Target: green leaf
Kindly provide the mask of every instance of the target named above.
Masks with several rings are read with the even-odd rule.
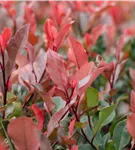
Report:
[[[107,145],[107,148],[104,150],[116,150],[114,146],[114,142],[111,140],[110,140]]]
[[[55,104],[55,109],[54,107],[55,112],[59,111],[60,109],[64,107],[66,103],[61,97],[57,96],[55,97],[53,97],[52,100]]]
[[[83,144],[79,146],[79,150],[94,150],[93,147],[88,144]]]
[[[94,130],[94,135],[97,133],[104,124],[104,123],[109,116],[110,116],[113,111],[115,107],[115,105],[111,106],[105,108],[101,110],[100,109],[99,115],[99,119],[94,126],[93,132]]]
[[[100,146],[99,150],[106,150],[107,145],[108,141],[110,138],[110,133],[108,133],[104,135],[102,140],[102,144]]]
[[[8,118],[15,117],[13,116],[18,117],[19,117],[22,112],[22,109],[21,102],[12,102],[12,103],[7,105],[5,113],[5,117]]]
[[[97,147],[101,144],[102,141],[102,137],[100,132],[98,132],[94,138],[93,144]],[[89,125],[86,127],[85,133],[89,140],[90,141],[91,141],[93,136],[93,132]]]
[[[102,107],[108,107],[109,106],[109,102],[108,104],[107,102],[103,100],[99,100],[98,105]]]
[[[27,88],[25,86],[18,84],[13,84],[12,89],[13,94],[17,96],[19,101],[23,102],[24,98],[28,93],[29,92]]]
[[[127,114],[123,116],[114,121],[109,130],[112,137],[114,129],[117,124],[121,121],[122,121],[127,118]]]
[[[124,121],[119,122],[116,126],[113,133],[113,137],[114,143],[116,150],[123,150],[124,147],[129,143],[130,139],[130,135],[129,135],[127,130],[126,127],[126,120],[122,120]]]
[[[108,119],[105,119],[104,123],[101,125],[104,126],[110,123],[111,121],[112,123],[112,121],[115,117],[115,111],[114,111],[106,118]]]
[[[88,89],[87,87],[86,93],[87,107],[90,108],[95,106],[98,105],[98,91],[96,89],[89,87]]]

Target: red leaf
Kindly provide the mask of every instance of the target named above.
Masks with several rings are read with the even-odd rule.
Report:
[[[4,28],[4,30],[1,36],[1,41],[0,42],[3,48],[3,51],[5,49],[10,38],[12,34],[12,32],[10,28]]]
[[[69,44],[70,48],[68,52],[68,59],[71,61],[79,68],[84,65],[84,64],[88,62],[88,57],[85,51],[85,50],[80,42],[79,42],[72,37],[70,37],[68,41],[69,41]]]
[[[71,122],[70,121],[69,130],[70,135],[72,135],[74,129],[76,118],[73,118]]]
[[[132,112],[135,113],[135,92],[132,90],[130,98],[130,104]]]
[[[51,50],[48,50],[47,53],[47,64],[46,68],[47,72],[54,83],[59,89],[65,92],[67,89],[69,85],[68,78],[68,73],[67,75],[66,67],[64,66],[66,66],[65,62],[59,54]]]
[[[44,32],[46,33],[47,39],[47,50],[48,48],[53,49],[53,43],[55,38],[57,34],[57,30],[54,25],[51,19],[47,19],[44,25]]]
[[[73,20],[71,23],[67,24],[63,27],[62,28],[58,34],[57,35],[54,41],[55,51],[58,51],[58,47],[59,49],[61,42],[62,44],[62,41],[69,31],[69,29],[71,26],[73,22]]]
[[[84,78],[85,79],[80,80],[77,86],[78,94],[80,95],[85,91],[87,87],[89,87],[100,74],[109,66],[107,64],[107,66],[99,68],[95,70],[89,75]]]
[[[72,76],[72,80],[77,81],[77,82],[81,80],[91,73],[93,69],[94,65],[94,63],[92,62],[88,62],[90,63],[87,63],[82,66],[81,67],[80,69],[76,71],[76,73]]]
[[[57,21],[55,22],[59,25],[57,26],[60,26],[61,18],[60,14],[59,13],[58,6],[58,2],[57,5],[55,1],[50,1],[49,0],[52,11],[52,17]]]
[[[38,122],[38,128],[42,131],[44,123],[44,114],[43,110],[42,110],[34,104],[33,103],[32,108],[36,117],[36,119]]]
[[[46,55],[43,49],[40,49],[40,50],[33,64],[34,69],[37,80],[37,83],[40,82],[41,79],[44,73],[46,66]]]
[[[30,118],[23,116],[24,117],[20,117],[14,120],[9,123],[8,128],[8,134],[9,136],[13,141],[15,145],[16,149],[21,150],[38,150],[39,148],[39,142],[37,138],[37,134],[36,131],[37,129],[34,123],[31,118]]]
[[[58,51],[58,47],[59,49],[61,42],[62,44],[62,41],[67,34],[69,30],[69,29],[71,26],[73,22],[72,22],[68,24],[67,24],[63,27],[62,28],[58,34],[57,31],[57,30],[54,25],[51,19],[48,19],[45,24],[44,26],[44,30],[47,36],[47,48],[49,48],[55,51]]]
[[[115,56],[117,61],[119,61],[120,57],[120,53],[124,45],[124,35],[122,35],[118,41],[117,44],[116,52]]]
[[[62,108],[61,107],[60,111],[56,112],[51,118],[48,124],[47,129],[47,137],[51,135],[51,134],[55,128],[56,126],[62,118],[63,116],[67,111],[69,107],[67,106]]]
[[[23,66],[25,67],[19,68],[18,78],[20,83],[23,84],[22,79],[26,81],[27,82],[31,83],[36,84],[35,75],[33,74],[33,70],[30,64],[26,64],[28,65]]]
[[[9,67],[8,72],[9,72],[11,71],[15,62],[16,57],[18,52],[19,51],[23,49],[26,43],[28,38],[29,27],[28,23],[27,25],[25,25],[17,31],[15,35],[12,37],[8,43],[7,48],[8,55],[10,59],[9,60],[8,69]]]
[[[36,29],[36,20],[35,15],[33,11],[29,6],[25,5],[24,10],[24,17],[25,23],[30,23],[30,31],[33,35],[35,33]]]
[[[135,139],[135,113],[131,114],[131,115],[127,117],[127,129],[129,133],[132,137],[133,138]]]

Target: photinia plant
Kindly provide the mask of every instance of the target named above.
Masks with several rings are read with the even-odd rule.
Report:
[[[28,1],[30,2],[1,1],[0,4],[0,95],[0,150],[84,150],[133,150],[135,147],[135,99],[135,57],[134,53],[135,45],[135,20],[133,19],[135,2],[99,1],[70,1],[46,2]]]

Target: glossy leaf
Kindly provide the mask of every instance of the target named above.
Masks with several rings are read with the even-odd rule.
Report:
[[[116,126],[113,133],[113,137],[114,143],[116,150],[121,150],[128,144],[130,140],[130,136],[127,131],[126,126],[126,120],[119,122]]]

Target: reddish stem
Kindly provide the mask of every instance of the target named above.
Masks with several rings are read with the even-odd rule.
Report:
[[[4,91],[3,95],[4,99],[3,97],[4,101],[4,105],[6,105],[7,91],[8,89],[6,81],[5,70],[5,63],[4,52],[2,48],[1,46],[1,49],[2,61],[1,66],[3,79]]]

